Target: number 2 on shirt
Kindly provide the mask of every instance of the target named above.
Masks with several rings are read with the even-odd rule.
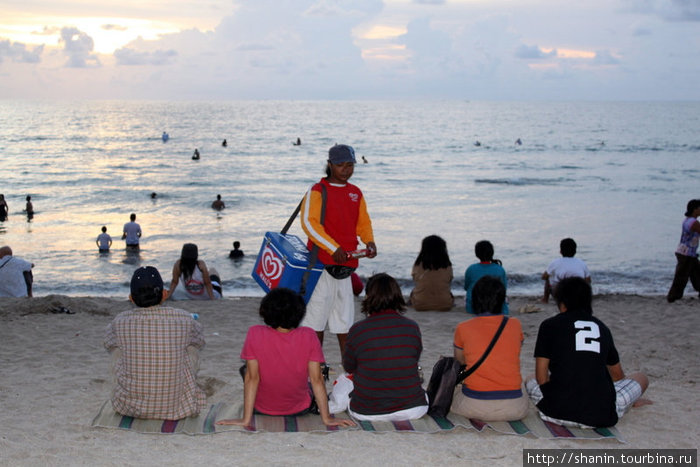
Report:
[[[576,351],[588,351],[598,353],[600,353],[600,342],[597,340],[600,336],[599,326],[594,322],[590,321],[578,320],[574,322],[574,327],[578,330],[576,333]]]

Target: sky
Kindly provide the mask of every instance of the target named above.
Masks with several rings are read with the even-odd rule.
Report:
[[[700,100],[700,0],[182,0],[0,0],[0,99],[155,99],[178,100],[290,99],[454,99],[477,100]]]

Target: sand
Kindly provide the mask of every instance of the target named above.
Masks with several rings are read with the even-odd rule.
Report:
[[[104,328],[119,312],[132,307],[126,299],[78,298],[55,295],[30,299],[0,299],[0,465],[227,465],[231,464],[322,465],[336,462],[345,464],[462,465],[521,465],[523,448],[647,448],[697,448],[699,444],[699,353],[700,301],[693,297],[668,305],[663,297],[611,295],[595,298],[594,313],[611,328],[625,371],[644,371],[652,382],[645,396],[655,404],[633,409],[617,425],[627,444],[612,440],[548,440],[461,429],[439,434],[346,432],[336,433],[252,433],[231,432],[201,436],[144,434],[91,427],[91,421],[110,394],[109,357],[102,345]],[[202,354],[198,382],[207,389],[210,403],[243,400],[238,356],[248,327],[259,322],[256,298],[228,298],[214,302],[174,302],[177,307],[199,314],[208,343]],[[427,382],[432,366],[441,354],[450,354],[454,326],[464,318],[462,296],[453,311],[445,313],[407,311],[407,316],[419,322],[423,335],[424,352],[421,360]],[[532,297],[511,297],[511,310],[523,323],[525,341],[521,359],[524,375],[534,371],[533,349],[539,323],[556,312],[553,304],[541,305]],[[334,369],[341,367],[336,337],[329,334],[323,347],[327,360]],[[526,305],[538,306],[541,312],[520,314],[515,311]],[[63,306],[75,314],[53,314],[50,310]]]

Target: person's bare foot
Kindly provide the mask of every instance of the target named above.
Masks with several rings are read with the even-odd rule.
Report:
[[[654,402],[649,399],[643,398],[639,398],[638,400],[633,403],[633,407],[640,407],[646,405],[652,405],[653,403]]]

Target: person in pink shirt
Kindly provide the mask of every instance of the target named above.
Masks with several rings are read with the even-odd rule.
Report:
[[[354,426],[352,420],[332,418],[329,412],[327,395],[320,363],[325,361],[319,340],[311,328],[299,326],[306,309],[303,298],[290,289],[278,288],[269,292],[261,301],[259,312],[266,325],[256,325],[249,328],[240,356],[246,363],[244,379],[244,404],[243,417],[239,419],[227,419],[216,421],[221,425],[249,426],[254,413],[277,416],[288,415],[303,415],[309,413],[320,413],[324,424],[328,426]]]

